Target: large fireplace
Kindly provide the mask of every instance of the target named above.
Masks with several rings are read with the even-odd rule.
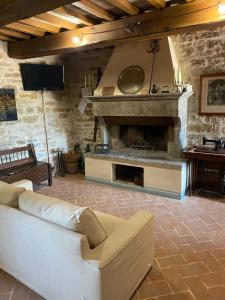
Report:
[[[139,96],[123,96],[101,97],[89,97],[93,103],[94,114],[100,121],[103,133],[103,138],[102,142],[110,145],[112,150],[128,151],[146,156],[156,155],[162,157],[181,158],[182,149],[186,146],[187,105],[188,99],[192,93],[188,93],[180,94],[175,94]]]
[[[98,119],[102,140],[102,144],[110,144],[111,151],[93,151],[85,156],[85,174],[87,179],[113,184],[118,186],[135,188],[139,190],[180,199],[184,196],[186,184],[186,162],[182,158],[182,150],[186,145],[187,109],[188,100],[192,93],[188,87],[184,93],[178,92],[181,90],[174,87],[176,70],[180,71],[171,46],[169,40],[164,39],[160,43],[160,49],[155,62],[155,71],[151,72],[153,64],[153,56],[149,51],[149,42],[147,41],[131,44],[122,45],[115,48],[98,86],[94,93],[94,96],[86,97],[86,101],[92,103],[94,116]],[[123,94],[118,85],[118,79],[122,71],[129,66],[138,66],[142,68],[145,76],[142,88],[137,94]],[[150,82],[160,87],[162,92],[150,93],[151,87]],[[105,91],[113,90],[115,94],[106,95]],[[97,127],[95,125],[95,137]]]

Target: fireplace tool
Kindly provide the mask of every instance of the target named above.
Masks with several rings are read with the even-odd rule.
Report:
[[[80,158],[78,163],[79,169],[79,170],[83,175],[85,172],[85,163],[84,154],[90,152],[91,150],[90,151],[90,146],[91,145],[87,144],[85,149],[86,150],[82,151],[79,143],[76,143],[74,147],[75,152],[80,154]]]
[[[149,94],[150,94],[152,89],[154,68],[155,65],[156,55],[160,50],[160,39],[153,39],[155,40],[151,40],[149,44],[149,50],[148,48],[147,52],[153,54],[153,59],[151,71],[150,83]]]

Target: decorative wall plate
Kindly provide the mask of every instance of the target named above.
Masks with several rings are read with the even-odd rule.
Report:
[[[120,73],[118,80],[118,87],[123,94],[135,94],[139,92],[142,88],[144,83],[145,75],[144,71],[141,67],[137,66],[129,66]]]

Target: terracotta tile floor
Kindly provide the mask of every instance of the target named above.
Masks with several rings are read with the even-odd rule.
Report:
[[[36,191],[46,195],[55,196],[78,205],[85,206],[118,216],[127,218],[140,209],[153,212],[155,216],[155,261],[153,267],[134,296],[133,300],[147,299],[152,300],[225,300],[225,202],[196,197],[188,198],[183,201],[174,200],[142,193],[88,182],[84,180],[82,176],[67,176],[63,178],[55,178],[53,187],[40,186]],[[38,300],[43,299],[5,273],[0,271],[0,300]]]

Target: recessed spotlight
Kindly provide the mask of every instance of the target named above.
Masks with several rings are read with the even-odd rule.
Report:
[[[76,44],[80,44],[82,41],[82,36],[74,36],[72,39],[73,43]]]

